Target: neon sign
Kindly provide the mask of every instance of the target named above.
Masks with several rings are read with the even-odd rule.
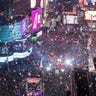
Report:
[[[39,9],[32,11],[32,33],[37,32],[35,31],[39,31],[40,28],[41,30],[42,26],[42,9],[40,7]]]

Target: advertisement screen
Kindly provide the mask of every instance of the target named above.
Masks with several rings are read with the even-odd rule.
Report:
[[[13,40],[12,37],[11,33],[12,31],[8,25],[3,25],[5,26],[0,26],[0,41],[3,42],[11,42]]]
[[[0,56],[7,56],[8,52],[9,51],[7,46],[3,44],[0,44]]]
[[[12,32],[11,33],[13,40],[21,39],[22,38],[21,29],[21,22],[17,22],[13,24]]]
[[[87,0],[79,0],[79,4],[80,6],[84,6],[88,5],[88,4]]]
[[[28,56],[32,53],[32,46],[31,48],[24,52],[14,52],[12,55],[8,56],[0,56],[0,63],[2,63],[8,61],[8,62],[12,61],[17,58],[24,58]]]
[[[42,9],[40,7],[39,9],[32,11],[32,33],[39,31],[42,27]]]
[[[79,5],[82,6],[86,6],[90,7],[95,6],[95,4],[96,0],[79,0]]]
[[[43,8],[44,6],[44,0],[30,0],[31,8]]]
[[[91,20],[96,21],[96,11],[85,11],[85,20]]]
[[[12,45],[11,45],[14,52],[23,52],[29,49],[32,45],[32,43],[30,42],[32,42],[31,38],[26,38],[28,39],[25,38],[23,39],[15,40]]]
[[[36,5],[37,9],[38,7],[43,8],[44,6],[44,0],[36,0]]]
[[[28,31],[28,26],[29,22],[28,18],[26,18],[21,21],[22,31],[22,36],[26,35],[26,34]]]
[[[16,22],[16,23],[9,25],[0,26],[0,41],[3,42],[10,42],[14,40],[19,39],[22,37],[21,32],[21,22]]]
[[[39,78],[28,78],[27,81],[29,83],[35,83],[33,84],[39,83],[41,79]]]
[[[77,16],[73,15],[64,15],[63,18],[63,23],[66,24],[78,24],[78,20]]]
[[[89,5],[94,6],[95,6],[95,4],[96,0],[87,0],[88,6],[91,6]]]

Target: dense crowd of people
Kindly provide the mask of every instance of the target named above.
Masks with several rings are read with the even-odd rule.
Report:
[[[75,6],[73,2],[70,8],[66,5],[67,6],[63,6],[62,4],[62,0],[60,0],[60,2],[57,0],[57,5],[50,5],[49,8],[51,8],[51,6],[54,10],[53,12],[49,12],[44,25],[42,29],[43,33],[43,35],[39,37],[37,41],[28,42],[26,42],[26,47],[25,49],[29,48],[32,43],[32,54],[29,56],[25,58],[21,59],[15,59],[11,62],[6,62],[2,65],[1,63],[0,68],[0,96],[25,96],[27,95],[26,90],[26,79],[30,77],[32,78],[33,77],[41,78],[43,83],[43,87],[42,89],[44,96],[66,96],[66,90],[68,89],[72,91],[71,89],[72,83],[72,71],[76,70],[75,69],[75,68],[88,71],[88,61],[89,53],[87,48],[88,46],[89,34],[87,33],[83,33],[81,29],[83,29],[85,25],[82,27],[78,23],[77,25],[73,24],[69,25],[63,24],[63,16],[62,11],[63,7],[65,7],[66,11],[72,11],[71,7]],[[22,48],[21,47],[21,45],[17,42],[19,44],[15,44],[15,46],[13,46],[15,49],[13,50],[17,51],[18,47],[20,47],[21,49],[18,51],[20,52]],[[71,60],[70,64],[65,63],[66,59],[70,59]],[[65,3],[68,4],[68,2],[69,1],[65,0],[64,4],[65,5]],[[50,71],[46,69],[48,68],[46,67],[51,67]],[[94,48],[91,49],[95,51],[95,46],[93,43],[94,47]],[[76,0],[74,2],[78,3],[76,1]],[[71,0],[69,3],[71,4]],[[70,96],[70,95],[71,94],[67,95]],[[56,11],[55,9],[56,7]]]

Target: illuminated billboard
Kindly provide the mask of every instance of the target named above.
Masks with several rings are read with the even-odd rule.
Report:
[[[44,0],[36,0],[36,5],[37,9],[38,7],[43,8],[44,6]]]
[[[64,15],[63,18],[63,24],[78,24],[78,17],[75,15]]]
[[[27,82],[30,83],[39,83],[41,79],[42,78],[27,78]]]
[[[32,13],[32,33],[39,31],[42,27],[42,9],[40,8],[36,10],[33,10]]]
[[[31,8],[43,8],[44,6],[44,0],[30,0],[30,1],[31,6],[30,4]]]
[[[0,26],[0,41],[3,42],[10,42],[14,40],[22,38],[21,31],[21,22],[16,22],[16,23],[9,25]]]
[[[95,6],[95,4],[96,0],[85,0],[87,1],[89,6],[92,5],[90,6]]]
[[[85,11],[85,20],[89,20],[96,21],[96,11]]]
[[[26,18],[21,21],[22,31],[22,36],[26,35],[27,31],[28,33],[28,28],[29,20],[30,19]]]
[[[0,56],[0,63],[6,62],[7,59],[8,62],[12,61],[17,58],[24,58],[28,56],[32,53],[32,47],[27,50],[28,51],[22,52],[15,52],[11,55],[9,56],[5,55],[7,56]]]
[[[14,40],[21,39],[22,38],[21,29],[21,22],[17,22],[13,24],[12,32],[11,33],[13,41]]]
[[[87,0],[79,0],[79,4],[80,6],[84,6],[88,5],[88,4]]]
[[[8,25],[3,25],[5,26],[0,26],[0,41],[3,42],[11,42],[12,38],[11,31]]]
[[[79,5],[82,6],[86,6],[90,7],[95,6],[95,4],[96,0],[79,0]]]

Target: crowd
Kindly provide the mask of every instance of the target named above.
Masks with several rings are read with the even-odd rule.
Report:
[[[87,49],[88,39],[88,34],[83,34],[81,31],[81,25],[77,24],[79,25],[72,24],[74,25],[64,25],[63,22],[62,17],[63,17],[61,5],[64,6],[60,3],[62,3],[62,0],[60,0],[61,2],[60,2],[57,0],[57,5],[52,7],[54,8],[53,9],[57,6],[57,9],[51,13],[49,12],[44,26],[42,30],[43,31],[43,35],[40,37],[39,37],[37,41],[33,41],[33,42],[29,43],[29,45],[32,43],[32,47],[33,47],[31,55],[25,58],[21,59],[14,59],[14,61],[10,62],[5,62],[5,64],[1,65],[0,68],[0,96],[26,96],[26,78],[33,77],[35,77],[42,78],[43,84],[44,90],[43,88],[44,94],[44,96],[66,96],[66,90],[67,88],[71,89],[72,81],[71,81],[73,77],[72,76],[72,71],[76,68],[84,70],[88,70],[88,58],[89,54]],[[67,65],[65,61],[67,60],[65,59],[70,59],[72,60],[71,64]],[[50,66],[52,70],[46,70],[46,66],[47,67]],[[66,10],[69,10],[71,11],[71,7],[70,9],[67,9],[67,6],[65,6]],[[26,47],[29,47],[28,44],[26,43]],[[68,1],[66,0],[67,1],[63,3],[68,3]],[[41,64],[43,68],[40,68]],[[17,45],[18,48],[19,44],[19,42]],[[70,0],[69,4],[71,2]],[[74,5],[75,4],[71,5],[74,6]],[[85,26],[84,24],[83,28]],[[13,47],[16,48],[16,46]],[[59,58],[59,62],[58,60]]]

